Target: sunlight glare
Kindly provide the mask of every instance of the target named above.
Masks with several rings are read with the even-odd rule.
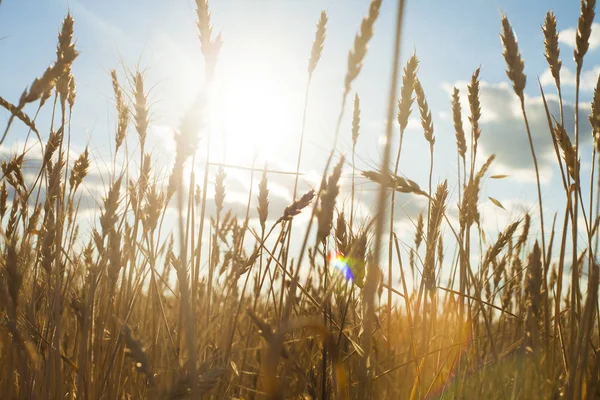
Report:
[[[225,145],[226,151],[225,157],[230,161],[238,164],[250,162],[255,155],[260,159],[268,159],[276,152],[277,148],[285,143],[285,137],[289,137],[290,126],[294,118],[289,86],[273,66],[257,65],[253,67],[243,62],[239,63],[224,71],[216,86],[211,126],[219,135],[220,145]]]

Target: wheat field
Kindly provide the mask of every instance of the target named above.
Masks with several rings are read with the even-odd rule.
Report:
[[[77,78],[72,67],[90,54],[77,50],[77,14],[69,12],[59,25],[55,60],[15,99],[0,97],[6,123],[0,134],[0,148],[7,149],[15,130],[26,130],[28,144],[1,161],[0,198],[0,397],[4,399],[503,399],[600,399],[600,358],[599,269],[600,181],[595,177],[600,138],[600,76],[585,121],[579,121],[580,80],[595,18],[595,0],[581,0],[574,44],[575,86],[567,87],[561,80],[562,57],[555,13],[544,15],[541,47],[554,84],[550,91],[527,76],[517,37],[506,14],[498,17],[506,73],[524,132],[520,140],[508,146],[527,146],[535,179],[535,208],[513,218],[490,237],[482,227],[484,201],[504,210],[504,204],[481,191],[487,180],[508,180],[512,177],[494,174],[495,154],[478,152],[479,139],[486,135],[480,95],[482,69],[475,65],[465,89],[452,87],[449,106],[455,134],[451,150],[437,145],[433,116],[420,77],[419,50],[403,46],[404,0],[394,2],[394,33],[385,104],[381,158],[369,170],[357,166],[357,142],[377,140],[363,134],[361,94],[352,89],[377,37],[382,0],[370,0],[344,62],[345,75],[327,77],[341,86],[341,98],[326,111],[334,123],[325,164],[312,188],[301,183],[309,92],[327,46],[328,13],[315,14],[316,28],[306,60],[306,101],[298,137],[290,138],[296,169],[285,174],[292,199],[282,210],[272,209],[273,181],[281,171],[255,166],[248,168],[249,190],[238,211],[227,208],[228,173],[241,166],[218,163],[206,144],[217,139],[208,120],[212,86],[221,66],[218,56],[228,37],[213,30],[208,0],[195,0],[191,24],[195,22],[204,69],[202,84],[189,108],[181,111],[173,134],[174,162],[165,170],[148,143],[152,123],[151,84],[142,69],[115,65],[105,83],[112,96],[114,129],[109,133],[113,160],[104,160],[107,176],[90,225],[79,214],[88,178],[99,163],[90,149],[71,151],[71,117],[77,113]],[[552,144],[552,162],[559,174],[551,204],[561,204],[559,209],[547,210],[539,151],[528,119],[527,88],[541,95],[546,133]],[[398,167],[411,145],[402,141],[412,118],[417,118],[428,152],[420,156],[429,180],[418,183]],[[396,229],[396,204],[410,198],[425,206],[406,231]],[[437,153],[450,151],[457,162],[447,175],[433,176]],[[374,188],[370,212],[358,212],[364,185]],[[574,126],[563,101],[563,90],[574,96]],[[590,134],[592,154],[583,154],[581,143]],[[38,164],[27,161],[33,148],[41,154]],[[351,152],[339,152],[339,141],[350,143]],[[558,103],[558,109],[548,106],[547,98]],[[46,109],[51,119],[37,118]]]

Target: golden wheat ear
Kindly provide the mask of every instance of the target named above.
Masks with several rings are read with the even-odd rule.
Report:
[[[259,220],[261,227],[262,231],[264,232],[269,210],[269,201],[268,197],[269,195],[269,191],[267,187],[267,170],[265,164],[265,167],[262,178],[259,184],[259,190],[257,211],[259,216]]]
[[[320,198],[321,203],[320,208],[317,213],[318,226],[317,241],[321,242],[325,240],[331,231],[333,218],[333,213],[335,206],[337,197],[339,193],[339,186],[338,184],[344,163],[344,157],[341,157],[340,160],[333,170],[332,175],[328,178],[326,186]]]
[[[524,94],[524,90],[526,83],[526,76],[524,72],[524,62],[519,51],[516,37],[507,17],[504,15],[501,19],[502,29],[501,38],[504,49],[503,55],[505,59],[507,66],[506,74],[513,84],[513,87],[515,92],[519,98],[523,98]]]
[[[560,86],[560,72],[562,65],[560,58],[559,37],[557,29],[557,22],[553,11],[549,11],[546,15],[544,24],[542,28],[544,36],[545,57],[550,68],[551,73],[558,89]]]
[[[326,25],[328,21],[327,15],[325,11],[322,11],[319,20],[317,24],[317,28],[309,60],[308,71],[310,77],[315,69],[321,57],[322,52],[326,34]]]
[[[347,71],[345,79],[345,92],[346,94],[350,92],[352,82],[356,79],[362,68],[362,64],[367,52],[368,44],[372,37],[374,32],[374,24],[378,17],[382,1],[380,0],[372,0],[369,9],[368,15],[363,20],[361,24],[360,31],[355,38],[353,47],[349,52],[348,56]]]
[[[457,150],[461,158],[465,159],[466,149],[467,151],[465,134],[463,126],[461,105],[459,95],[459,89],[455,88],[453,89],[452,100],[452,108],[453,120],[455,131]]]

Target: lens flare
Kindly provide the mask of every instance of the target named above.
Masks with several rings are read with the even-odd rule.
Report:
[[[332,251],[329,255],[328,260],[330,264],[337,269],[342,272],[346,280],[350,281],[350,280],[354,281],[355,279],[354,275],[351,270],[348,264],[348,260],[344,257],[343,257],[341,253]]]

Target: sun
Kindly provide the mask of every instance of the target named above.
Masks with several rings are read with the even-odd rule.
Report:
[[[247,164],[256,157],[260,160],[271,160],[281,146],[293,139],[289,134],[293,130],[297,112],[292,106],[294,93],[275,68],[252,64],[240,60],[240,65],[225,70],[216,82],[211,114],[211,130],[215,133],[217,144],[228,161],[238,164]]]

